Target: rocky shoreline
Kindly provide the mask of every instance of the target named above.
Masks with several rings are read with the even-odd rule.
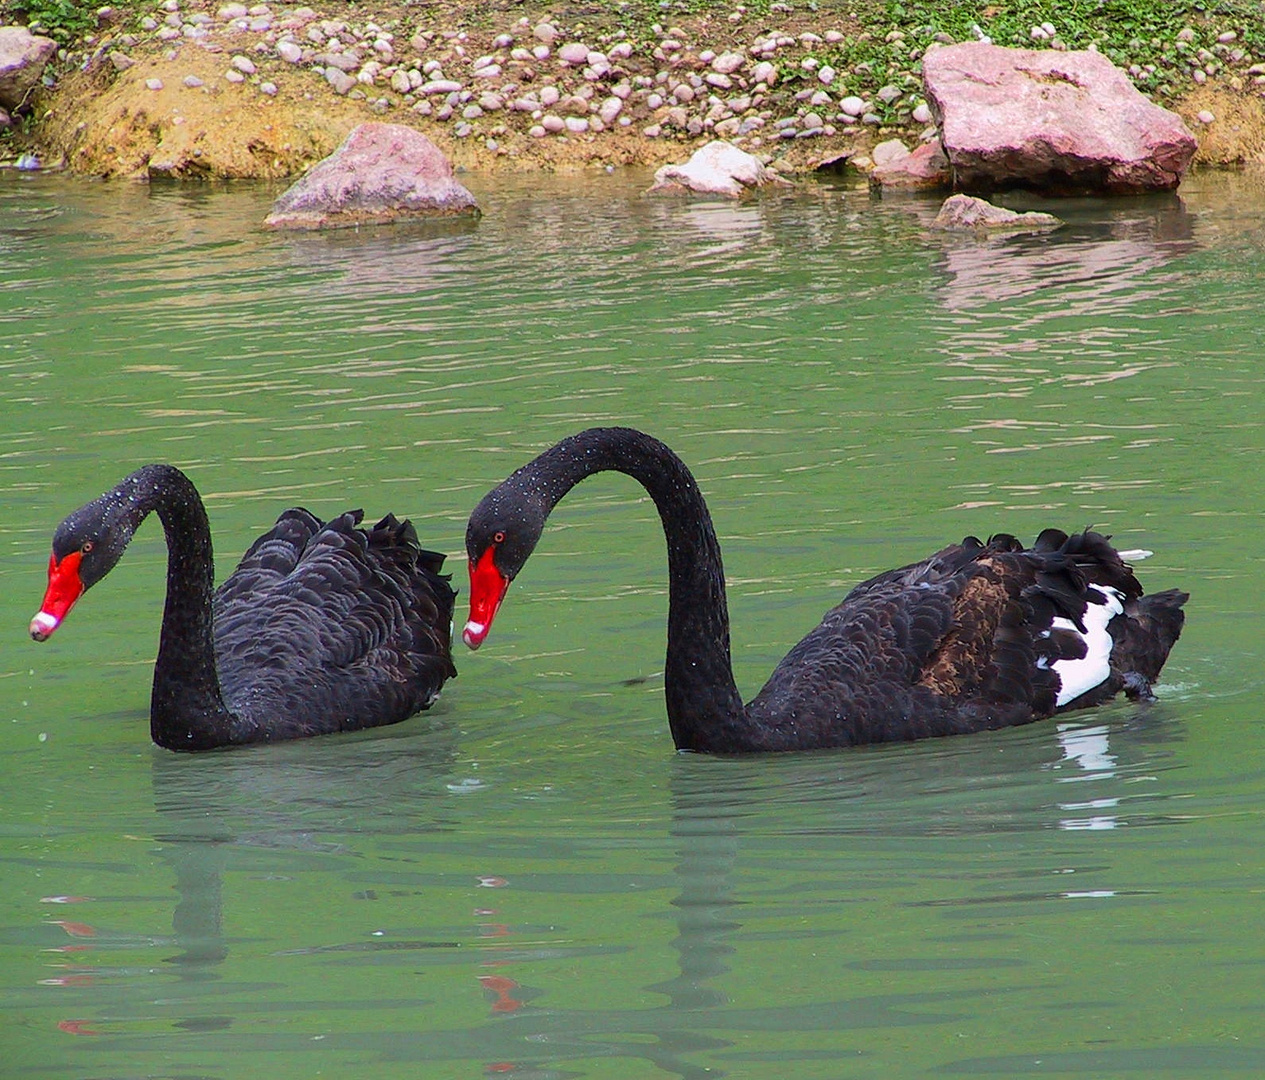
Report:
[[[653,23],[636,33],[616,25],[507,13],[468,23],[460,9],[379,8],[377,18],[336,18],[309,6],[165,0],[133,26],[110,8],[100,9],[98,31],[57,57],[55,81],[35,98],[29,140],[12,140],[29,163],[96,176],[199,178],[282,177],[300,174],[331,151],[360,122],[371,119],[410,125],[434,140],[460,169],[555,169],[629,165],[655,166],[684,159],[696,147],[719,136],[790,174],[845,160],[866,170],[872,146],[896,136],[913,145],[934,135],[917,67],[922,51],[889,32],[883,45],[904,55],[908,69],[879,86],[863,63],[844,71],[830,62],[843,43],[866,31],[841,14],[827,15],[774,3],[769,14],[748,16],[740,4],[727,15]],[[1264,65],[1230,38],[1192,68],[1191,91],[1176,107],[1199,137],[1202,163],[1265,160]],[[1036,28],[1059,48],[1056,28]]]

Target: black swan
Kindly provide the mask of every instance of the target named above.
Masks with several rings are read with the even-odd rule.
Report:
[[[35,641],[48,639],[80,596],[115,566],[140,523],[153,510],[163,523],[168,549],[167,592],[151,697],[151,736],[158,745],[178,752],[297,738],[400,722],[430,705],[454,670],[449,646],[455,593],[441,571],[444,556],[420,549],[412,524],[389,515],[371,529],[358,528],[363,511],[349,511],[325,524],[301,507],[288,510],[250,548],[233,574],[215,591],[210,529],[202,500],[189,478],[170,464],[148,464],[63,520],[54,535],[46,596],[29,629]]]
[[[667,541],[670,588],[664,692],[673,740],[681,750],[720,752],[785,751],[941,736],[1027,723],[1060,711],[1099,704],[1122,690],[1132,699],[1150,699],[1150,688],[1181,631],[1188,594],[1174,590],[1147,596],[1108,539],[1090,530],[1073,536],[1048,528],[1029,550],[1009,535],[996,535],[985,544],[971,536],[919,563],[889,571],[855,587],[784,659],[755,699],[744,707],[731,668],[727,606],[721,555],[706,504],[689,470],[665,444],[632,428],[594,428],[565,439],[521,468],[484,497],[469,519],[466,541],[470,564],[470,615],[462,637],[471,649],[484,642],[508,586],[535,548],[549,513],[576,483],[595,473],[609,469],[628,474],[646,489],[658,509]]]

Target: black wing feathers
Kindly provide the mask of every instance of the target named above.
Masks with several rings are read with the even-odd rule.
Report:
[[[747,709],[762,749],[781,745],[845,745],[967,732],[1029,722],[1055,713],[1061,684],[1055,663],[1087,656],[1082,633],[1052,625],[1060,618],[1084,633],[1088,605],[1105,603],[1108,597],[1091,586],[1117,590],[1125,610],[1108,625],[1113,641],[1110,678],[1062,708],[1094,704],[1124,689],[1133,697],[1145,696],[1181,630],[1184,593],[1161,593],[1148,598],[1107,538],[1090,530],[1073,536],[1047,528],[1029,550],[1011,535],[997,534],[984,543],[971,536],[921,562],[887,572],[857,586],[789,654]]]
[[[430,705],[445,679],[456,675],[449,650],[454,594],[447,577],[438,574],[443,556],[420,550],[413,525],[389,514],[370,529],[360,527],[363,511],[350,511],[324,524],[304,509],[284,512],[274,527],[254,544],[215,596],[215,644],[221,689],[228,708],[275,739],[394,723]]]

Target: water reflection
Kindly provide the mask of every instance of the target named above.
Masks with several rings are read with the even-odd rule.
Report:
[[[940,269],[946,279],[940,301],[948,311],[962,311],[1002,302],[1013,301],[1041,291],[1058,289],[1060,314],[1100,311],[1112,302],[1113,294],[1127,294],[1135,301],[1139,290],[1154,291],[1142,282],[1158,268],[1197,249],[1193,217],[1182,198],[1171,194],[1107,204],[1080,200],[1038,206],[1065,219],[1065,227],[1047,234],[976,237],[971,234],[933,233],[941,252]],[[1012,208],[1024,210],[1038,207],[1018,203]]]

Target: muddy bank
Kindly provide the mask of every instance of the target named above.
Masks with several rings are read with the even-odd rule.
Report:
[[[918,49],[908,50],[909,70],[876,88],[857,72],[835,71],[828,62],[833,44],[866,31],[841,14],[785,11],[749,18],[738,5],[729,17],[680,18],[636,29],[524,14],[522,7],[470,20],[456,7],[356,9],[355,19],[307,7],[165,1],[137,25],[126,25],[105,8],[100,29],[60,61],[56,84],[39,96],[25,149],[33,149],[45,167],[65,167],[88,176],[150,178],[276,178],[300,174],[333,149],[359,121],[377,119],[410,125],[430,137],[460,167],[483,170],[577,169],[680,161],[717,134],[791,173],[850,157],[864,166],[869,147],[895,135],[911,145],[930,135],[917,69]],[[1220,165],[1265,161],[1265,103],[1244,54],[1241,74],[1197,84],[1175,106],[1200,141],[1195,164]]]

